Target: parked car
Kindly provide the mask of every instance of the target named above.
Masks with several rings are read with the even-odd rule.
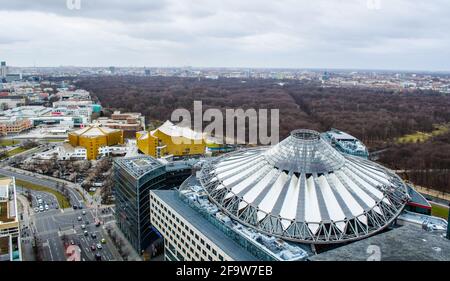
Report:
[[[82,219],[81,216],[78,216],[77,219],[79,221],[83,220]]]
[[[94,251],[96,250],[96,245],[92,244],[94,245],[91,245],[91,250]]]
[[[98,261],[102,260],[101,259],[101,255],[98,253],[95,254],[95,259]]]
[[[84,230],[86,227],[86,225],[82,224],[81,226],[81,230],[82,228]]]
[[[45,206],[45,210],[49,210],[49,206],[46,204]]]
[[[35,213],[38,213],[39,212],[39,208],[37,207],[35,207],[34,210]]]
[[[39,207],[39,211],[42,211],[40,212],[44,211],[44,208],[41,204]]]
[[[82,213],[82,215],[86,215],[86,211],[83,210]]]
[[[95,233],[91,233],[91,237],[94,239],[98,238],[97,237],[97,235]]]
[[[101,243],[97,243],[96,247],[98,248],[96,249],[102,249],[102,247]]]
[[[101,241],[102,244],[106,244],[106,239],[104,238],[102,238]]]
[[[89,236],[88,231],[85,230],[84,232],[84,236],[88,236],[88,234]]]

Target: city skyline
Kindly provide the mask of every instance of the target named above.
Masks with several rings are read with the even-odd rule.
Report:
[[[120,67],[180,67],[184,66],[211,67],[352,69],[448,71],[450,37],[445,31],[450,24],[445,15],[450,9],[450,3],[443,1],[424,2],[399,0],[391,1],[374,0],[332,1],[323,0],[310,3],[303,1],[254,2],[224,1],[195,1],[188,3],[177,1],[126,1],[80,1],[80,7],[67,5],[67,1],[50,0],[32,4],[27,1],[0,1],[0,23],[8,27],[0,40],[0,52],[9,65],[21,67],[29,66],[46,67],[68,65],[91,67],[104,67],[112,65]]]

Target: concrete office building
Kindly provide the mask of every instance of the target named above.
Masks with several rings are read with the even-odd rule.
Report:
[[[157,236],[150,223],[150,210],[149,191],[155,189],[168,189],[180,185],[191,173],[191,168],[194,162],[192,161],[180,161],[168,163],[163,163],[152,157],[143,155],[134,157],[116,159],[114,162],[114,175],[116,184],[114,189],[114,193],[116,206],[116,219],[118,227],[120,228],[124,235],[138,252],[142,253]]]

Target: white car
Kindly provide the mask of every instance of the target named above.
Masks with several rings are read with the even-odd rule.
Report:
[[[81,216],[78,216],[77,219],[79,221],[83,220],[82,219]]]
[[[82,215],[86,215],[86,211],[83,210],[82,213]]]
[[[96,249],[102,249],[102,247],[101,243],[97,243],[96,247],[98,248]]]
[[[43,203],[42,199],[38,199],[38,204],[42,204]]]
[[[46,204],[44,208],[46,209],[44,210],[49,210],[49,206]]]
[[[44,208],[41,204],[39,207],[39,211],[42,211],[40,212],[44,211]]]
[[[38,213],[39,212],[39,208],[37,207],[35,207],[34,210],[35,213]]]
[[[82,224],[81,226],[81,230],[82,228],[83,230],[86,228],[85,224]]]

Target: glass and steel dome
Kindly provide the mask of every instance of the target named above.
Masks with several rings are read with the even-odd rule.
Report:
[[[259,231],[288,240],[305,243],[338,243],[362,238],[381,230],[390,224],[399,214],[409,199],[406,186],[398,176],[388,169],[366,159],[342,154],[321,138],[319,132],[308,130],[294,130],[290,136],[275,146],[242,150],[231,153],[207,162],[203,165],[199,179],[211,201],[232,218]]]

